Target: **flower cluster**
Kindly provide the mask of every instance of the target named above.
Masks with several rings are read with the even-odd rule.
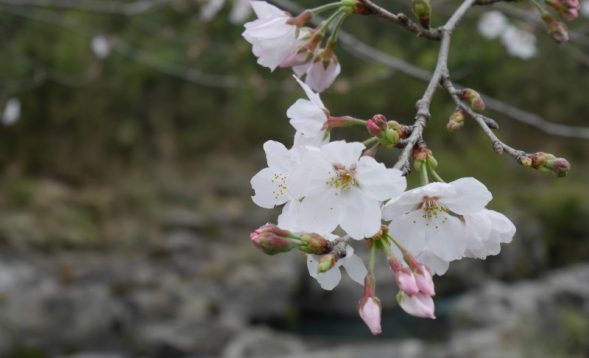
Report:
[[[318,94],[296,77],[307,98],[300,98],[285,112],[295,130],[294,143],[291,148],[271,140],[263,144],[268,166],[255,174],[251,181],[254,203],[264,208],[283,207],[275,225],[266,225],[250,234],[253,244],[268,254],[276,254],[298,249],[307,254],[307,264],[310,274],[323,289],[330,290],[337,286],[341,278],[340,267],[344,268],[352,280],[366,287],[359,305],[359,313],[374,334],[380,333],[380,301],[375,295],[374,259],[368,270],[351,245],[352,240],[367,240],[373,252],[382,251],[386,253],[399,287],[398,303],[407,313],[420,317],[435,318],[433,298],[435,294],[432,273],[440,275],[446,271],[450,262],[465,257],[481,258],[499,253],[501,243],[511,241],[515,231],[513,224],[503,215],[485,208],[492,196],[483,184],[472,178],[463,178],[450,183],[434,182],[406,191],[406,179],[400,170],[387,167],[375,159],[371,150],[376,147],[393,145],[411,132],[407,127],[378,115],[366,120],[345,116],[332,116]],[[330,141],[330,130],[351,125],[364,125],[371,137],[365,142]],[[415,154],[416,165],[421,163],[420,171],[433,171],[431,151]],[[383,225],[383,220],[389,222],[388,226]]]
[[[286,116],[295,133],[291,148],[270,139],[263,145],[268,166],[254,175],[251,181],[253,202],[263,208],[282,208],[276,225],[266,224],[250,234],[251,242],[266,254],[273,255],[295,250],[306,253],[308,272],[324,290],[332,290],[339,284],[342,267],[351,279],[365,288],[358,304],[358,314],[374,335],[381,333],[381,301],[376,295],[375,265],[378,252],[385,255],[396,284],[398,306],[407,313],[417,317],[436,319],[434,275],[444,275],[452,262],[465,258],[484,259],[501,251],[501,244],[511,242],[516,232],[514,224],[504,215],[487,207],[493,196],[483,183],[470,176],[447,182],[437,172],[438,163],[424,141],[416,120],[414,125],[404,125],[377,113],[368,119],[333,115],[317,93],[328,88],[341,70],[333,52],[338,30],[346,16],[353,13],[366,14],[367,10],[351,0],[343,0],[306,11],[295,17],[263,1],[250,2],[258,18],[245,24],[244,38],[251,44],[258,63],[273,70],[279,67],[293,67],[295,79],[305,94],[287,109]],[[446,77],[442,77],[442,84],[455,99],[457,106],[448,123],[449,131],[463,127],[466,115],[478,119],[490,129],[497,129],[492,120],[478,115],[486,109],[481,95],[473,89],[454,90]],[[498,152],[508,151],[521,165],[564,176],[571,166],[566,159],[542,152],[531,154],[514,150],[495,139],[494,146]],[[501,13],[488,13],[479,27],[490,38],[501,36],[504,40],[519,37]],[[331,130],[350,126],[364,126],[369,137],[364,142],[331,141]],[[402,148],[403,152],[395,167],[388,167],[375,159],[378,148]],[[429,2],[415,0],[412,9],[424,29],[428,28],[431,9]],[[561,12],[564,18],[572,17],[578,9],[575,0],[551,0],[548,4]],[[315,29],[305,26],[317,13],[334,9],[334,13]],[[421,184],[408,190],[406,178],[411,158]],[[365,264],[351,245],[363,240],[370,252],[369,265]],[[515,55],[525,58],[535,55],[535,38],[521,40],[528,46]],[[332,34],[323,46],[323,40],[328,32]]]
[[[308,10],[295,17],[263,1],[251,1],[251,6],[259,19],[245,24],[244,38],[252,44],[253,53],[258,59],[258,63],[273,70],[279,67],[290,67],[296,75],[302,78],[309,87],[318,92],[326,90],[334,81],[341,71],[341,67],[337,58],[333,52],[337,39],[337,32],[342,23],[352,10],[353,2],[344,2],[328,4],[312,10]],[[315,14],[332,9],[338,9],[326,21],[316,28],[311,28],[305,26]],[[331,27],[332,31],[331,35],[322,46],[327,33]]]

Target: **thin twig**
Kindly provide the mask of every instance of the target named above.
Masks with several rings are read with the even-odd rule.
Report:
[[[363,10],[362,14],[369,15],[374,15],[380,17],[397,24],[418,35],[418,36],[434,40],[441,40],[441,33],[439,28],[427,29],[424,28],[408,18],[408,16],[402,13],[395,14],[374,3],[370,0],[361,0],[357,6]]]
[[[498,154],[506,153],[515,158],[521,165],[521,158],[526,155],[526,152],[514,148],[504,143],[495,135],[485,119],[486,117],[476,112],[461,100],[459,96],[460,91],[456,89],[452,83],[448,72],[446,71],[442,81],[443,86],[458,107],[476,121],[485,134],[491,141],[494,151]]]

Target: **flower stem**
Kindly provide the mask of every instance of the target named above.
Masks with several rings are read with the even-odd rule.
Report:
[[[545,15],[547,12],[543,6],[536,0],[529,0],[538,10],[539,11],[541,16]]]
[[[348,13],[344,12],[343,12],[341,16],[336,21],[334,26],[331,31],[332,31],[330,36],[328,40],[328,44],[335,44],[337,41],[338,33],[340,28],[345,20],[349,15]]]
[[[426,162],[427,168],[430,172],[431,175],[433,176],[434,180],[440,182],[445,183],[445,180],[442,178],[441,177],[429,163],[430,162]]]
[[[426,185],[430,183],[429,182],[427,163],[423,163],[425,166],[426,167],[422,166],[420,170],[420,177],[421,183],[422,185]]]
[[[343,11],[342,9],[338,9],[338,10],[328,17],[322,24],[319,33],[322,37],[324,37],[328,30],[328,29],[333,21],[340,16],[340,15]]]
[[[370,147],[369,146],[376,143],[379,139],[376,137],[372,137],[362,142],[366,147]]]
[[[374,278],[375,264],[376,246],[374,242],[371,242],[371,248],[369,266],[370,273]]]
[[[326,11],[334,9],[339,8],[342,6],[342,2],[332,2],[334,3],[330,3],[319,6],[312,9],[307,10],[310,11],[315,15],[319,14]]]

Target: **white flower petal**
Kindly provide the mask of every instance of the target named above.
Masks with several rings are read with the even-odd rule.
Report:
[[[300,217],[300,224],[302,230],[310,232],[331,232],[338,226],[340,219],[342,207],[340,201],[339,196],[336,195],[336,191],[332,189],[327,189],[312,196],[308,196],[304,198],[301,204]]]
[[[474,178],[469,177],[465,178],[461,178],[450,183],[449,183],[455,190],[455,194],[443,196],[439,201],[449,209],[455,213],[462,215],[474,213],[483,209],[488,203],[492,199],[492,195],[484,184]]]
[[[269,19],[277,17],[284,17],[286,16],[285,12],[277,7],[270,4],[264,1],[250,1],[251,6],[259,19]]]
[[[379,163],[373,158],[365,156],[360,158],[357,170],[356,178],[363,192],[375,200],[383,201],[401,195],[406,188],[406,179],[399,170],[386,168],[383,163]]]
[[[443,260],[437,256],[430,251],[427,248],[415,257],[421,263],[428,267],[434,274],[438,275],[442,275],[446,273],[449,267],[449,262]]]
[[[362,143],[356,142],[348,143],[344,141],[333,141],[321,147],[321,152],[328,162],[332,164],[339,164],[349,168],[357,163],[365,147]]]
[[[287,148],[281,143],[269,140],[264,143],[263,147],[266,154],[266,156],[268,167],[277,170],[284,172],[289,172],[292,166],[291,158],[291,154]]]
[[[457,218],[448,214],[441,212],[438,219],[430,219],[426,224],[426,237],[428,249],[438,257],[445,261],[451,261],[456,260],[462,257],[466,248],[467,239],[465,235],[466,232],[463,223]]]
[[[312,89],[303,82],[296,75],[292,75],[302,88],[310,101],[318,107],[321,108],[326,108],[321,99],[320,98],[319,94],[315,93]]]
[[[426,240],[426,228],[425,223],[426,223],[421,210],[415,210],[406,214],[398,216],[392,219],[389,228],[389,234],[404,247],[414,255],[418,255],[425,247],[427,243]]]
[[[379,203],[375,200],[363,195],[359,189],[355,188],[351,188],[347,192],[340,194],[343,200],[343,215],[340,222],[340,225],[344,231],[354,239],[360,240],[366,237],[370,237],[374,235],[380,230],[381,222],[381,212]]]
[[[326,115],[322,108],[319,107],[310,101],[305,99],[298,99],[287,111],[287,115],[290,120],[290,124],[297,130],[308,136],[315,136],[322,132],[327,119]]]
[[[341,259],[343,261],[342,265],[345,269],[350,278],[361,285],[363,285],[365,277],[367,274],[367,270],[362,260],[359,256],[353,254]]]
[[[286,174],[269,168],[264,168],[255,175],[250,181],[251,185],[255,192],[255,194],[251,199],[259,206],[265,208],[273,208],[274,206],[284,204],[288,199],[286,190],[287,180]]]

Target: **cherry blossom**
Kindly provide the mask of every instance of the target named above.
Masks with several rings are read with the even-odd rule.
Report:
[[[502,12],[498,11],[489,11],[482,15],[479,21],[478,25],[478,29],[481,34],[486,38],[491,39],[495,39],[501,36],[502,33],[506,30],[509,25],[509,21]]]
[[[287,115],[290,120],[290,124],[295,128],[300,135],[309,138],[327,137],[326,123],[329,117],[329,113],[322,101],[319,95],[310,88],[297,77],[293,76],[297,81],[307,95],[308,99],[299,99],[287,109]]]
[[[263,1],[251,1],[251,5],[258,18],[258,19],[245,24],[245,31],[241,34],[246,40],[252,44],[252,50],[255,56],[258,57],[258,63],[273,70],[277,67],[289,56],[296,50],[297,42],[297,26],[291,21],[293,18],[289,14],[274,6]]]
[[[21,113],[21,103],[19,99],[14,97],[8,100],[2,113],[0,117],[0,120],[3,125],[8,126],[12,125],[18,121],[20,117]]]
[[[305,148],[304,146],[295,146],[289,150],[283,144],[271,140],[264,143],[264,150],[266,154],[267,162],[268,167],[261,170],[251,179],[251,184],[256,194],[251,199],[259,206],[265,208],[272,208],[286,203],[294,198],[298,198],[290,188],[291,180],[291,175],[298,165],[301,155]]]
[[[362,298],[359,304],[359,314],[362,319],[366,324],[373,335],[377,335],[382,332],[381,323],[381,306],[380,302],[377,298],[373,297],[365,297],[367,298]]]
[[[309,87],[318,92],[322,92],[331,86],[341,71],[341,67],[336,56],[329,51],[324,50],[314,57],[313,60],[298,66],[293,67],[293,70],[297,76],[304,77],[304,81]]]
[[[335,266],[326,272],[318,273],[318,264],[319,260],[316,255],[307,255],[307,265],[310,276],[317,280],[321,287],[326,290],[331,290],[337,286],[341,279],[341,275],[340,268],[343,267],[352,280],[362,285],[367,272],[367,270],[361,258],[354,254],[353,249],[349,244],[346,249],[346,256],[336,261]],[[333,238],[333,236],[324,235],[328,239]]]
[[[336,141],[308,151],[302,167],[300,180],[304,180],[306,184],[301,195],[305,197],[301,203],[300,218],[306,230],[320,232],[332,232],[339,224],[353,239],[361,239],[375,235],[379,231],[381,224],[381,215],[380,202],[400,195],[406,187],[406,180],[398,169],[389,169],[369,156],[360,156],[365,148],[363,144],[355,142]]]
[[[474,178],[462,178],[450,183],[433,183],[407,191],[398,198],[387,203],[383,210],[384,219],[391,220],[389,227],[390,234],[410,252],[419,259],[419,255],[427,249],[430,254],[444,261],[452,261],[462,257],[467,246],[468,233],[464,224],[459,216],[475,213],[483,209],[487,203],[491,200],[492,196],[485,186]]]
[[[468,241],[467,247],[465,253],[465,257],[469,257],[483,259],[490,255],[498,255],[501,249],[501,243],[507,243],[511,242],[516,231],[514,224],[504,215],[495,211],[486,209],[476,213],[464,216],[465,224],[469,231],[472,235]]]

